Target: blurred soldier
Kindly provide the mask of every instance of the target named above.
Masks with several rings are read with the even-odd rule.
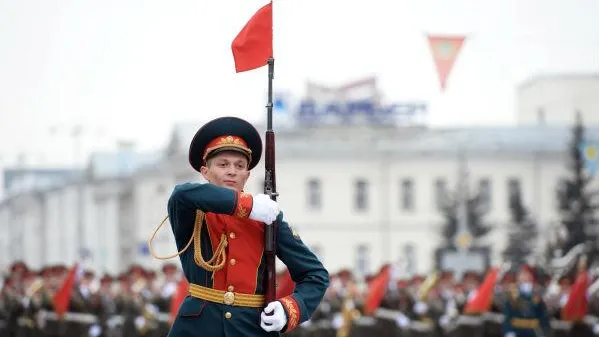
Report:
[[[463,284],[465,292],[466,298],[466,302],[473,298],[480,286],[482,277],[479,272],[473,271],[466,271],[463,276]]]
[[[115,299],[115,304],[117,312],[122,316],[122,323],[120,326],[122,336],[137,336],[137,330],[135,322],[137,317],[140,315],[141,311],[135,300],[136,296],[132,290],[133,286],[132,282],[134,275],[129,272],[119,276],[119,291]]]
[[[97,318],[94,313],[92,304],[93,286],[92,282],[94,281],[95,274],[91,271],[83,271],[83,274],[76,287],[72,290],[68,313],[65,317],[66,325],[66,335],[81,336],[88,335],[91,329],[97,322]],[[93,329],[93,331],[97,331],[97,329]]]
[[[301,240],[297,234],[288,224],[276,203],[265,194],[251,195],[243,191],[251,169],[258,164],[262,151],[262,142],[259,132],[249,123],[236,117],[222,117],[205,124],[195,135],[189,150],[190,165],[210,183],[188,183],[176,186],[168,202],[168,212],[184,272],[190,283],[190,296],[183,301],[169,335],[174,337],[187,336],[266,336],[272,331],[291,331],[301,323],[309,319],[323,297],[328,284],[328,273],[316,256]],[[265,267],[264,244],[264,227],[276,220],[278,221],[276,247],[277,255],[286,266],[296,284],[293,294],[270,303],[264,303],[263,272]],[[191,249],[185,250],[191,241],[195,241]]]
[[[43,285],[40,291],[40,312],[44,314],[40,317],[40,321],[43,321],[43,332],[45,337],[56,337],[60,336],[62,322],[59,321],[53,314],[54,311],[53,298],[57,290],[58,283],[57,278],[57,268],[54,266],[49,266],[42,271]]]
[[[38,273],[30,270],[27,270],[24,275],[22,281],[24,292],[21,298],[21,311],[18,320],[18,327],[17,337],[31,337],[40,335],[40,327],[36,318],[39,312],[41,303],[40,290],[43,286],[43,282]]]
[[[89,309],[91,314],[92,314],[97,318],[97,322],[90,327],[89,334],[95,337],[105,336],[109,336],[110,330],[109,321],[115,312],[115,305],[112,292],[112,277],[104,274],[100,281],[99,289],[91,294],[89,298]]]
[[[179,272],[177,267],[175,264],[167,263],[162,267],[163,277],[163,281],[158,290],[153,302],[158,312],[157,316],[158,318],[157,327],[154,332],[155,337],[162,337],[168,334],[170,327],[170,308],[172,299],[177,289],[179,278]]]
[[[549,317],[545,303],[538,289],[534,289],[534,275],[532,269],[525,264],[520,270],[518,276],[518,285],[514,285],[510,290],[509,299],[505,302],[504,311],[504,315],[503,332],[505,337],[544,337],[549,336]]]
[[[16,290],[15,280],[12,275],[5,279],[1,294],[5,316],[5,325],[2,330],[2,337],[11,337],[16,336],[18,328],[18,318],[22,311],[21,298],[20,294]]]
[[[25,276],[29,270],[27,265],[22,261],[16,261],[11,265],[10,270],[10,275],[14,282],[14,290],[18,293],[23,294],[24,292],[23,283],[22,283]]]

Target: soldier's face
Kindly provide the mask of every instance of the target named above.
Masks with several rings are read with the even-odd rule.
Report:
[[[239,191],[243,190],[248,178],[249,178],[250,172],[248,169],[248,160],[243,154],[233,151],[223,151],[210,159],[205,166],[201,166],[201,173],[206,180],[215,185]]]
[[[532,283],[533,279],[532,274],[531,274],[527,272],[520,272],[519,277],[520,284],[521,283]]]

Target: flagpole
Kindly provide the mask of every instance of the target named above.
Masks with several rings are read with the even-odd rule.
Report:
[[[276,190],[275,159],[275,135],[273,129],[273,90],[274,68],[274,57],[269,57],[267,61],[268,67],[268,98],[266,107],[267,109],[267,128],[265,136],[265,170],[264,193],[270,197],[274,201],[276,201],[278,194]],[[264,247],[266,263],[264,274],[265,305],[276,300],[276,232],[277,220],[272,223],[265,226],[265,238]]]
[[[266,107],[267,109],[267,132],[273,132],[273,127],[272,123],[273,117],[272,115],[273,111],[273,91],[274,69],[274,58],[270,57],[267,61],[268,69],[268,89],[267,98],[268,98]]]

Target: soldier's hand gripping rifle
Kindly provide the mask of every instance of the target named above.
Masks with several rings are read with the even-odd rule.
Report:
[[[267,128],[265,136],[265,169],[264,194],[268,195],[275,202],[278,195],[276,191],[275,160],[275,136],[272,124],[273,94],[274,60],[272,57],[268,59],[268,88],[267,115]],[[266,261],[266,265],[264,273],[265,305],[276,300],[276,243],[277,219],[271,224],[266,224],[265,229],[265,235],[264,248]]]

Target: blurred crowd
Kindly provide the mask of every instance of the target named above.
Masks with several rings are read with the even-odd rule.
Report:
[[[121,275],[100,275],[78,268],[76,281],[69,295],[68,311],[62,313],[55,310],[56,297],[63,287],[72,267],[58,265],[45,267],[38,271],[31,270],[23,263],[14,263],[4,278],[0,295],[0,337],[45,336],[135,337],[140,336],[166,336],[176,311],[173,301],[181,283],[181,273],[175,264],[166,264],[157,272],[134,265]],[[415,275],[407,277],[391,272],[383,282],[379,282],[382,271],[368,277],[358,277],[347,269],[331,274],[331,283],[323,301],[310,320],[287,334],[291,336],[331,336],[335,337],[358,336],[469,336],[500,337],[504,303],[508,300],[519,281],[516,273],[504,272],[494,283],[490,305],[487,311],[467,312],[466,305],[480,290],[488,273],[468,272],[458,277],[449,271],[427,275]],[[556,278],[537,276],[534,280],[535,291],[546,304],[548,317],[551,321],[551,336],[591,336],[599,333],[599,295],[591,281],[587,290],[588,307],[582,319],[575,321],[563,319],[563,309],[568,299],[577,275],[569,275]]]
[[[57,294],[61,291],[72,267],[61,265],[45,267],[38,271],[30,270],[22,261],[12,265],[8,274],[4,280],[0,297],[0,337],[42,336],[60,336],[77,337],[81,336],[106,337],[167,336],[170,324],[170,311],[171,301],[177,289],[181,275],[175,264],[165,264],[160,272],[145,269],[135,264],[121,275],[98,275],[82,268],[77,268],[77,276],[69,294],[68,310],[63,313],[57,311],[55,306]]]

